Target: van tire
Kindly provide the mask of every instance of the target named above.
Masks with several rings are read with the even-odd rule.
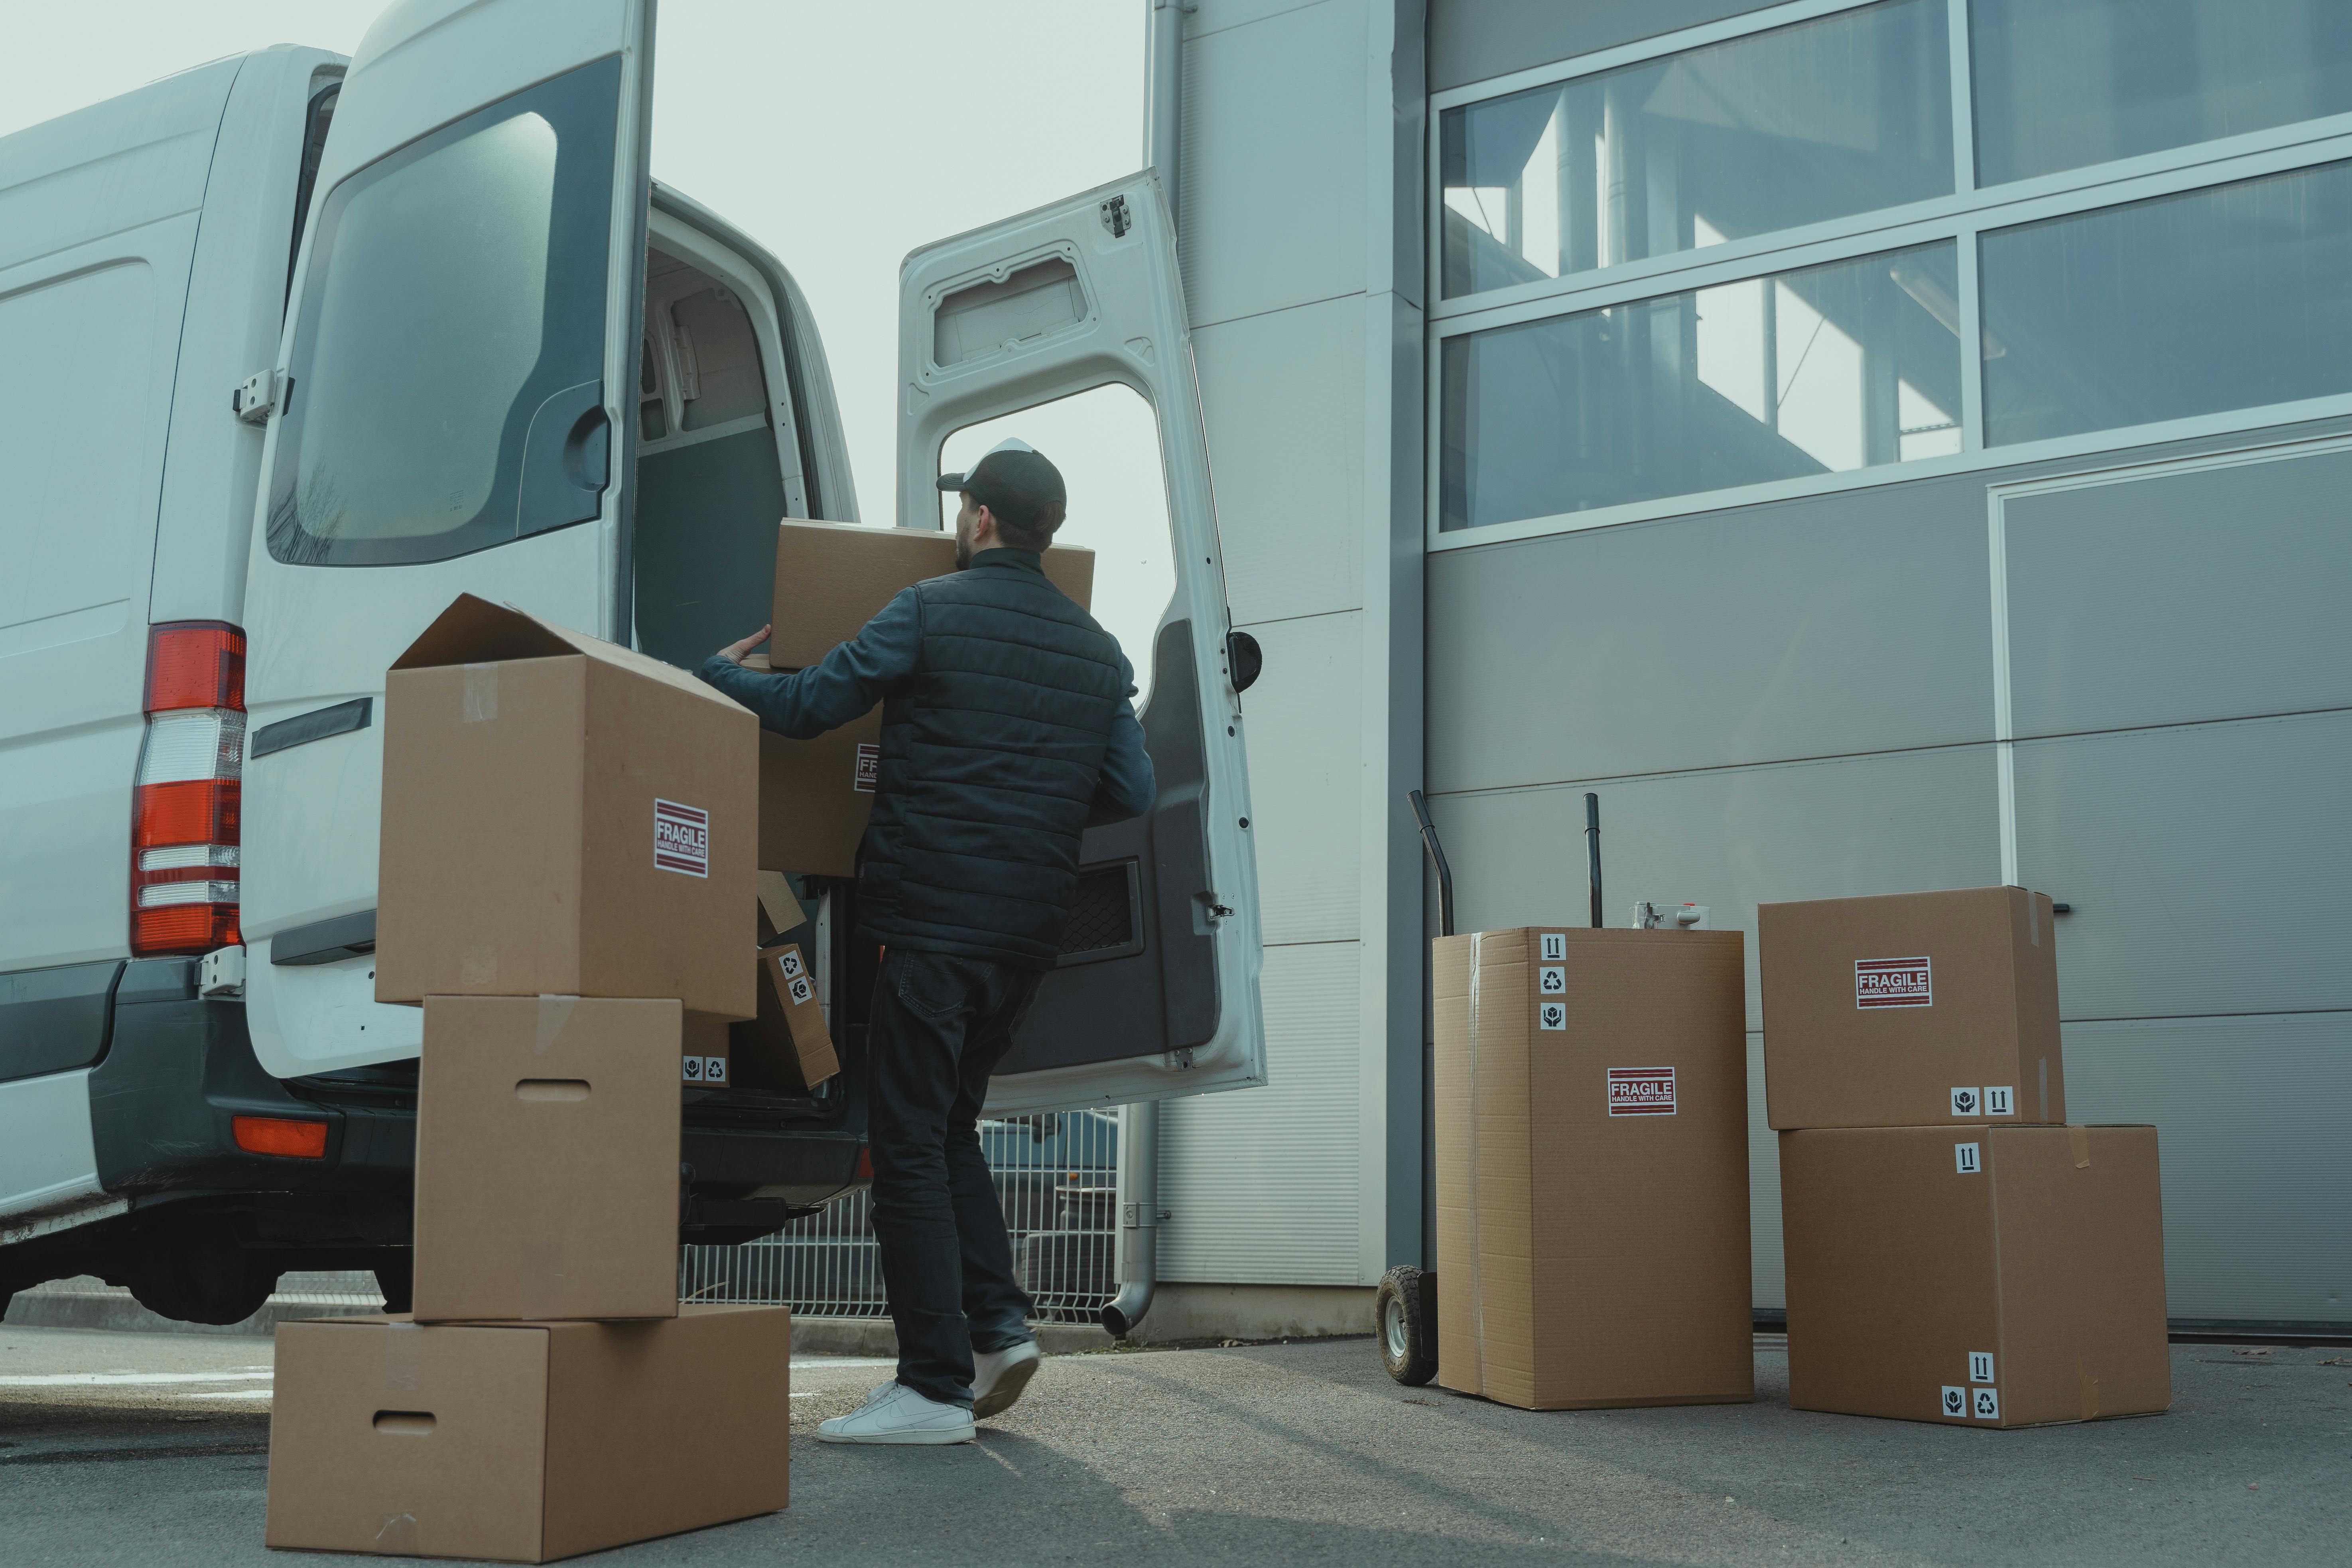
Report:
[[[1392,1268],[1381,1279],[1375,1297],[1375,1334],[1387,1372],[1397,1383],[1412,1387],[1427,1384],[1437,1371],[1435,1292],[1435,1277],[1410,1265]]]

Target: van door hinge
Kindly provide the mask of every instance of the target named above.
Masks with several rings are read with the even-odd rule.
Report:
[[[281,405],[283,393],[291,384],[274,368],[255,373],[232,392],[232,412],[243,422],[261,424]]]
[[[1118,195],[1100,204],[1099,210],[1101,222],[1114,238],[1123,237],[1132,226],[1133,221],[1125,195]]]
[[[1213,921],[1231,918],[1235,911],[1222,900],[1221,897],[1212,890],[1204,890],[1195,894],[1195,898],[1201,902],[1208,918]]]
[[[219,949],[203,956],[198,966],[198,993],[201,997],[224,996],[242,996],[247,976],[247,949],[239,945]]]

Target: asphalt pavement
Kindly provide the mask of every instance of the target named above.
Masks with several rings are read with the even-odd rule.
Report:
[[[2352,1545],[2352,1351],[2175,1345],[2173,1411],[2156,1417],[2011,1432],[1829,1416],[1787,1409],[1784,1352],[1759,1338],[1756,1404],[1597,1413],[1528,1413],[1387,1380],[1369,1340],[1052,1357],[1015,1411],[985,1426],[980,1443],[945,1449],[838,1448],[814,1442],[814,1422],[853,1407],[889,1371],[870,1358],[795,1358],[793,1506],[788,1511],[597,1555],[625,1564],[1107,1563],[2346,1563]],[[300,1557],[263,1549],[269,1341],[0,1328],[0,1564],[285,1564]]]

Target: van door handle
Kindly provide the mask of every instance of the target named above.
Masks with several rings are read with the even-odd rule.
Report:
[[[601,496],[609,484],[610,427],[603,406],[602,381],[588,381],[548,395],[534,414],[526,436],[518,500],[517,537],[528,536],[594,519],[601,514]]]

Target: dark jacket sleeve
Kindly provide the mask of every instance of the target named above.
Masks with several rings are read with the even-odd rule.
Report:
[[[1135,689],[1130,664],[1121,656],[1121,676],[1126,688],[1114,720],[1097,789],[1090,807],[1089,826],[1100,825],[1135,818],[1150,811],[1156,798],[1156,774],[1131,703]]]
[[[777,674],[746,669],[715,654],[704,662],[697,676],[757,715],[763,728],[792,739],[810,740],[863,716],[916,671],[921,636],[920,599],[913,588],[903,590],[850,641],[838,645],[816,665],[796,672]]]

